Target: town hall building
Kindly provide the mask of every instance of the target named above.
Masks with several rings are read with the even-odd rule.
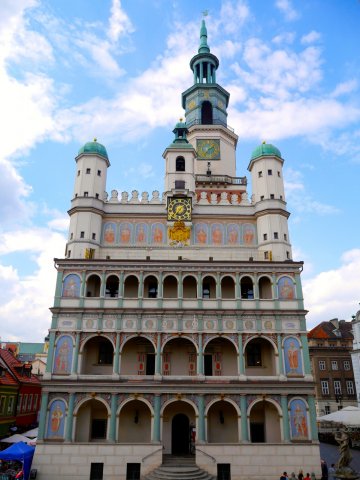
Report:
[[[252,194],[248,190],[248,178],[236,176],[237,134],[226,124],[230,94],[215,81],[219,62],[208,46],[206,25],[202,20],[199,51],[190,61],[194,82],[181,96],[186,118],[175,125],[173,141],[164,149],[165,184],[163,193],[108,191],[107,177],[110,161],[105,147],[95,140],[84,145],[76,155],[75,184],[69,212],[70,226],[65,258],[56,259],[57,281],[51,322],[47,369],[44,377],[38,441],[34,463],[39,479],[97,479],[158,478],[155,473],[173,462],[198,471],[188,478],[196,479],[201,469],[208,473],[200,478],[277,479],[283,470],[297,472],[301,469],[319,474],[320,465],[313,383],[310,366],[301,278],[303,263],[292,258],[283,173],[284,160],[277,147],[263,142],[253,150],[248,166]]]

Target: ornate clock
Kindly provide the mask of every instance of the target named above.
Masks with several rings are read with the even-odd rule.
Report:
[[[210,160],[216,160],[220,159],[220,139],[197,139],[197,153],[199,159]]]
[[[168,203],[167,210],[168,214],[167,217],[168,221],[180,221],[178,220],[187,221],[191,221],[192,205],[191,198],[183,197],[168,197]]]

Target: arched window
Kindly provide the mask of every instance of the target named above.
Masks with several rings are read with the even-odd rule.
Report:
[[[185,159],[182,157],[177,157],[176,160],[176,171],[179,172],[185,172]]]
[[[212,106],[211,102],[207,101],[202,102],[201,113],[201,124],[203,124],[208,125],[213,124],[213,113]]]
[[[119,287],[119,280],[117,276],[115,275],[111,275],[107,278],[106,283],[106,287],[105,296],[108,297],[115,298],[113,297],[118,297]]]

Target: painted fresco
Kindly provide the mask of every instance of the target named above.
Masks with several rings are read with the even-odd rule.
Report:
[[[290,409],[289,407],[290,415],[291,439],[298,440],[307,440],[309,436],[308,433],[308,418],[306,406],[305,402],[301,399],[295,399],[290,402]]]
[[[120,243],[123,244],[130,244],[132,239],[132,233],[133,227],[131,223],[125,222],[127,223],[121,223],[120,226]]]
[[[224,229],[223,225],[219,224],[212,224],[211,227],[211,244],[216,245],[223,245],[224,241]]]
[[[148,239],[148,225],[144,223],[139,223],[141,224],[136,224],[135,229],[135,243],[140,244],[147,243]]]
[[[75,274],[70,274],[64,279],[62,296],[65,297],[79,297],[80,295],[80,285],[81,281],[79,276]]]
[[[156,223],[151,226],[151,242],[154,244],[162,244],[164,243],[166,238],[165,233],[165,226],[160,223]]]
[[[105,223],[103,227],[103,241],[106,243],[111,244],[115,243],[116,239],[116,224],[113,222],[108,222],[110,223]]]
[[[70,374],[71,370],[73,351],[73,344],[72,337],[68,336],[69,335],[64,335],[57,341],[54,359],[53,374]]]
[[[287,376],[299,376],[303,375],[302,358],[302,354],[299,341],[296,337],[289,337],[285,339],[284,344],[285,371]]]
[[[204,245],[208,243],[208,225],[204,223],[199,223],[195,225],[194,243],[197,244]]]
[[[295,298],[295,288],[293,283],[292,278],[284,276],[286,277],[281,277],[278,282],[278,298],[282,300],[290,300]]]
[[[239,225],[235,224],[230,224],[228,225],[227,226],[227,244],[230,245],[238,245],[240,240],[240,230]]]
[[[63,439],[64,437],[65,424],[66,408],[65,402],[62,400],[55,400],[51,405],[49,412],[46,438],[55,439]]]
[[[252,224],[243,224],[242,227],[242,243],[245,245],[255,245],[256,243],[256,230],[254,225]]]

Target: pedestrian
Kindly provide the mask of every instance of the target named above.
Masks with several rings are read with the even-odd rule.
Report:
[[[308,473],[306,473],[306,477],[305,475],[304,480],[311,480],[310,474]]]
[[[336,472],[335,465],[333,462],[330,467],[328,469],[328,480],[335,480],[335,474]]]
[[[280,475],[280,480],[289,480],[288,477],[287,473],[285,470],[281,476]]]
[[[321,469],[322,475],[321,480],[328,480],[328,469],[326,461],[322,459],[321,462]]]
[[[304,470],[300,469],[298,475],[298,480],[303,480],[304,478],[303,471]]]

